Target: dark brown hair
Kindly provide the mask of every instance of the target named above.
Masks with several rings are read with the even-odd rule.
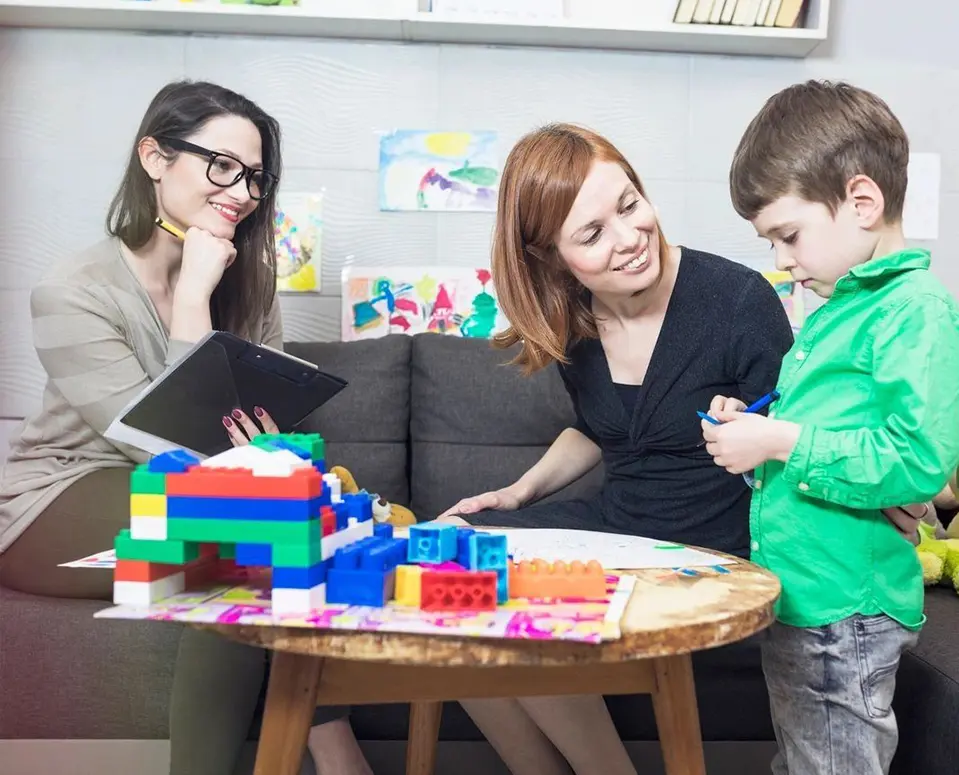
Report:
[[[885,201],[884,218],[889,224],[901,219],[905,199],[909,150],[908,139],[902,126],[887,104],[875,94],[843,82],[809,80],[786,88],[769,99],[748,126],[735,152],[729,175],[731,199],[736,210],[744,219],[751,220],[764,208],[784,195],[793,194],[811,202],[821,203],[833,212],[846,199],[846,187],[852,177],[861,174],[870,177],[882,191]]]
[[[585,289],[573,276],[555,248],[555,239],[595,161],[618,163],[642,197],[647,198],[639,178],[624,156],[605,138],[588,129],[570,124],[550,124],[523,136],[509,152],[502,174],[492,246],[491,266],[493,282],[502,310],[511,327],[493,337],[493,345],[504,349],[521,342],[521,351],[512,363],[519,364],[528,375],[556,361],[567,363],[567,348],[584,339],[597,337],[597,328]],[[667,242],[659,229],[660,254],[666,254]]]
[[[138,147],[143,138],[160,136],[176,139],[187,139],[211,120],[220,116],[239,116],[252,122],[260,133],[264,168],[279,177],[282,165],[280,128],[276,121],[252,101],[226,88],[207,82],[178,81],[168,84],[157,93],[148,107],[139,127],[122,181],[110,205],[107,217],[107,231],[134,251],[146,244],[154,234],[158,207],[153,183],[140,163]],[[259,202],[255,210],[237,226],[233,242],[237,252],[236,259],[226,271],[211,298],[211,312],[214,328],[242,335],[253,334],[247,330],[251,320],[260,319],[271,306],[276,289],[276,263],[274,239],[274,210],[276,202],[276,185],[270,194]],[[177,152],[156,140],[167,159],[175,159]]]

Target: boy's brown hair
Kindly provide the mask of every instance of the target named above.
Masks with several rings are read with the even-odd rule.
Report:
[[[855,175],[866,175],[876,183],[884,197],[884,219],[888,224],[901,220],[906,192],[909,151],[908,139],[902,126],[887,104],[875,94],[844,82],[811,80],[785,88],[770,98],[749,124],[735,152],[729,176],[731,198],[735,209],[745,219],[752,220],[767,206],[783,196],[791,194],[827,206],[833,214],[846,197],[846,184]]]
[[[567,363],[566,349],[580,340],[597,337],[597,329],[586,291],[570,272],[554,243],[594,162],[618,163],[642,197],[647,198],[639,177],[623,155],[605,138],[590,130],[569,123],[545,125],[521,138],[511,150],[503,167],[492,246],[491,273],[498,300],[511,327],[493,337],[493,345],[504,349],[521,342],[521,351],[512,362],[521,366],[528,375],[556,361]],[[668,255],[668,244],[657,225],[661,256]]]

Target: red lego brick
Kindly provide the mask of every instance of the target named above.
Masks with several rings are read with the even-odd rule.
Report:
[[[495,610],[497,605],[497,575],[495,571],[431,571],[424,569],[421,578],[421,592],[420,609],[426,611],[486,611]]]
[[[321,536],[324,537],[329,535],[336,531],[336,518],[334,510],[331,506],[326,505],[322,506],[320,511],[321,525]]]
[[[290,476],[255,476],[250,469],[222,469],[196,466],[183,473],[166,475],[166,496],[292,499],[309,500],[320,496],[323,488],[322,474],[314,467],[295,469]]]
[[[114,581],[147,582],[151,582],[159,580],[183,571],[185,566],[181,565],[156,563],[148,561],[117,559],[114,574]]]

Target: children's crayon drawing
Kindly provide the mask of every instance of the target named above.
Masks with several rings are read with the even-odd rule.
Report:
[[[80,568],[91,568],[112,569],[116,567],[116,554],[114,549],[109,549],[72,561],[60,564],[58,567]]]
[[[427,612],[412,606],[403,606],[393,601],[382,608],[344,605],[321,606],[308,614],[275,615],[271,612],[269,579],[265,572],[261,578],[252,575],[241,583],[215,584],[174,595],[148,607],[116,606],[97,612],[95,618],[193,622],[261,626],[279,626],[321,629],[407,633],[502,639],[555,640],[594,643],[618,639],[621,635],[620,623],[634,585],[635,577],[607,575],[607,599],[594,601],[551,603],[516,598],[492,611]]]
[[[804,325],[805,317],[804,290],[801,285],[795,282],[789,272],[772,270],[763,272],[764,277],[771,283],[782,301],[793,331],[796,332]]]
[[[499,308],[489,269],[423,267],[377,268],[353,267],[343,271],[341,337],[343,341],[377,338],[394,333],[410,335],[429,332],[473,338],[487,338],[507,327],[507,323]]]
[[[290,193],[279,195],[274,221],[277,264],[277,291],[315,292],[321,290],[320,264],[323,224],[323,194]]]
[[[397,130],[382,137],[380,143],[379,176],[379,204],[382,211],[495,211],[500,176],[497,132],[488,131],[443,132],[416,130]]]

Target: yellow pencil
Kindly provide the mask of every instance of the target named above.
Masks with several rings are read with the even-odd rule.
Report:
[[[178,228],[166,222],[158,216],[155,220],[156,225],[181,240],[185,240],[185,234]]]

